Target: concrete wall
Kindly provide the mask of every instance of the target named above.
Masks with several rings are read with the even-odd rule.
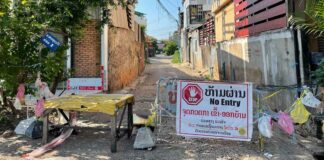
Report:
[[[215,46],[205,45],[199,45],[199,32],[197,28],[196,30],[194,30],[189,33],[190,43],[190,55],[191,63],[190,63],[193,69],[202,70],[207,70],[213,67],[214,59],[213,61],[212,52],[214,57],[216,49]]]
[[[181,46],[180,49],[180,56],[182,63],[186,63],[189,59],[188,58],[187,46],[188,48],[187,42],[188,38],[187,40],[187,34],[185,30],[186,29],[181,29],[181,33],[180,46]]]
[[[190,37],[190,50],[191,64],[192,68],[199,70],[207,70],[212,69],[213,77],[216,80],[245,82],[253,82],[254,86],[262,86],[267,85],[284,86],[295,85],[297,84],[294,40],[293,34],[291,30],[284,29],[282,30],[276,30],[263,33],[257,36],[254,36],[219,42],[214,46],[197,45],[198,37],[198,31],[196,30],[192,31],[188,36]],[[272,98],[264,104],[271,107],[272,109],[283,110],[292,104],[296,95],[296,90],[287,90]],[[254,93],[259,93],[262,98],[274,91],[261,91],[257,92],[256,89]]]
[[[289,85],[296,84],[296,73],[295,60],[293,35],[290,30],[278,30],[252,37],[242,38],[224,42],[218,44],[217,53],[218,67],[220,76],[225,71],[226,75],[225,80],[248,81],[258,84],[273,85]],[[222,66],[225,62],[225,68]]]
[[[190,45],[189,43],[190,49],[190,54],[189,54],[191,62],[192,68],[196,69],[200,69],[203,68],[202,52],[200,47],[199,44],[199,34],[198,29],[196,29],[189,33],[189,39]]]
[[[132,31],[132,30],[114,27],[110,27],[108,36],[109,50],[109,62],[108,66],[109,74],[108,72],[109,80],[109,91],[112,91],[120,89],[134,81],[144,69],[145,61],[144,43],[137,41],[136,36],[137,32]]]
[[[281,86],[297,84],[296,71],[296,67],[293,34],[291,30],[278,30],[265,33],[258,36],[243,38],[222,42],[217,44],[217,56],[215,57],[214,70],[214,79],[233,81],[242,81],[253,82],[254,86],[271,85]],[[285,91],[265,102],[264,104],[272,108],[272,109],[283,110],[292,104],[296,95],[296,90],[288,90],[290,91]],[[274,91],[266,91],[256,92],[253,93],[259,93],[262,98]]]

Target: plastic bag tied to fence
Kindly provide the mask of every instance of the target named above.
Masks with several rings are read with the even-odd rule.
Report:
[[[24,96],[25,92],[25,86],[24,84],[20,84],[17,90],[16,98],[14,104],[14,106],[17,110],[21,110],[22,106],[23,103],[24,105],[25,94]]]
[[[46,99],[54,97],[54,94],[50,91],[48,86],[47,83],[41,81],[40,76],[39,74],[38,77],[35,83],[35,85],[38,91],[37,94],[38,100],[35,108],[34,109],[34,110],[36,117],[41,117],[45,109],[44,110],[44,105],[45,101],[44,98]]]
[[[301,100],[303,104],[309,107],[316,108],[320,106],[321,102],[322,101],[320,101],[316,98],[314,97],[313,93],[312,93],[308,91],[304,94],[306,95],[301,99],[303,100]]]
[[[44,98],[43,97],[47,99],[50,98],[54,97],[54,94],[50,91],[48,86],[47,83],[43,82],[42,82],[40,78],[37,78],[36,83],[35,81],[35,85],[38,90],[37,96],[40,98]]]
[[[300,98],[299,99],[298,98],[294,104],[293,103],[293,108],[291,112],[290,113],[291,118],[293,119],[294,123],[298,123],[301,124],[305,123],[308,119],[310,115],[310,114],[305,107],[302,102]]]
[[[271,116],[267,115],[264,115],[258,119],[258,127],[259,131],[264,137],[271,138],[273,134],[272,133],[272,121]]]
[[[278,123],[281,129],[285,132],[290,135],[292,135],[294,131],[294,126],[293,121],[290,116],[286,113],[284,112],[280,112],[278,115]]]
[[[36,117],[41,117],[44,111],[44,99],[42,98],[40,99],[39,99],[36,105],[35,109],[35,113]]]

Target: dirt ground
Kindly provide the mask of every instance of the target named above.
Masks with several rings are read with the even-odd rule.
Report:
[[[95,159],[132,160],[154,160],[158,159],[165,160],[192,159],[207,159],[230,160],[240,159],[247,160],[253,159],[257,160],[262,159],[313,159],[313,156],[303,148],[296,144],[287,136],[279,131],[275,133],[274,138],[266,140],[264,152],[259,152],[258,145],[256,127],[254,130],[254,139],[250,142],[244,142],[230,141],[211,139],[191,139],[175,136],[174,119],[170,118],[164,120],[169,126],[160,128],[159,137],[156,147],[152,151],[144,150],[134,150],[133,146],[135,135],[130,140],[126,138],[121,139],[118,143],[117,153],[110,153],[110,143],[111,137],[108,130],[86,130],[84,129],[78,130],[78,135],[73,135],[60,146],[49,152],[39,158],[46,159],[72,159],[91,160]],[[175,77],[180,79],[199,78],[199,74],[191,70],[186,65],[170,64],[171,57],[158,56],[151,59],[142,76],[132,85],[117,93],[131,93],[135,95],[136,102],[134,108],[134,112],[140,114],[146,114],[150,113],[151,104],[154,103],[156,93],[156,81],[162,77]],[[8,160],[13,159],[21,159],[20,157],[23,153],[27,153],[41,146],[41,139],[33,140],[23,137],[13,136],[9,138],[0,137],[0,159]],[[83,113],[79,117],[78,126],[107,128],[110,120],[105,114]]]

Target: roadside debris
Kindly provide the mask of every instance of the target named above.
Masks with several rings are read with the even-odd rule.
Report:
[[[143,149],[152,150],[156,143],[156,141],[152,132],[150,128],[146,127],[140,127],[142,128],[138,129],[138,134],[137,132],[136,138],[134,144],[134,149]]]
[[[24,135],[28,137],[33,139],[40,138],[41,138],[42,134],[41,132],[42,130],[42,123],[37,120],[36,117],[33,117],[20,121],[18,125],[15,129],[15,133],[18,135]]]
[[[2,135],[3,138],[9,138],[14,135],[14,131],[10,130],[6,130]]]

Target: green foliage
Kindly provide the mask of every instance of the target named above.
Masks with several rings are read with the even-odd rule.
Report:
[[[177,52],[176,50],[172,57],[172,63],[178,64],[176,63],[181,63],[180,57],[180,53],[177,49]]]
[[[156,51],[158,51],[157,39],[153,38],[152,39],[152,43],[153,47],[155,50]]]
[[[315,81],[317,84],[318,85],[321,87],[324,87],[324,58],[320,63],[319,68],[313,72],[313,75],[315,79]]]
[[[52,82],[52,90],[56,88],[58,82],[65,80],[69,76],[69,72],[65,68],[65,53],[68,48],[68,39],[75,40],[81,36],[83,28],[90,18],[89,9],[99,7],[101,10],[100,15],[102,20],[98,24],[99,28],[105,24],[109,23],[109,7],[118,5],[125,6],[136,2],[136,0],[120,0],[116,1],[108,0],[56,0],[52,1],[46,0],[35,1],[31,0],[16,0],[12,8],[11,0],[0,0],[0,80],[4,80],[3,85],[8,95],[14,95],[17,87],[19,83],[23,83],[30,84],[34,82],[38,71],[42,72],[42,77],[43,81]],[[40,38],[48,31],[56,33],[61,36],[61,46],[55,53],[51,52],[40,43]]]
[[[174,54],[177,49],[178,51],[178,48],[176,42],[172,41],[168,41],[166,42],[165,43],[165,47],[163,48],[163,52],[167,55],[173,55]]]
[[[0,6],[6,6],[0,8],[0,12],[4,12],[4,15],[0,19],[0,59],[3,59],[0,62],[0,79],[4,80],[3,87],[9,91],[8,95],[13,95],[18,84],[19,83],[30,83],[34,77],[27,78],[29,76],[36,75],[37,69],[40,65],[39,58],[39,40],[42,34],[43,26],[40,24],[35,16],[37,13],[37,5],[31,2],[27,4],[18,3],[12,11],[10,8],[10,1],[5,1],[7,2],[2,1]]]
[[[10,120],[6,114],[0,113],[0,124],[7,124],[11,121]]]
[[[299,28],[306,31],[307,34],[312,34],[319,37],[322,36],[324,36],[324,0],[307,0],[306,3],[307,4],[304,13],[296,13],[290,20],[291,23],[297,27],[295,28]]]
[[[204,79],[208,81],[212,80],[212,79],[211,75],[206,75],[205,74]]]

